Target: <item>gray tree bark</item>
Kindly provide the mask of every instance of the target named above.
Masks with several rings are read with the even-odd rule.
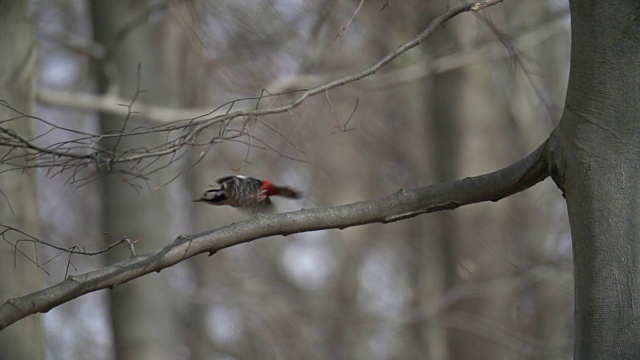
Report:
[[[640,224],[638,220],[640,191],[640,2],[633,0],[615,0],[604,2],[584,0],[571,0],[572,31],[571,69],[564,114],[552,137],[555,142],[553,160],[556,181],[564,190],[567,201],[573,241],[575,282],[575,359],[635,359],[640,358],[640,247]]]
[[[33,26],[28,0],[0,2],[0,54],[3,54],[0,63],[0,99],[23,113],[34,114],[35,82],[37,74],[37,47],[33,34]],[[4,172],[0,167],[0,223],[12,226],[37,237],[39,232],[35,177],[33,171],[27,174],[17,171]],[[0,244],[0,273],[2,277],[0,284],[0,303],[11,297],[19,296],[35,291],[41,287],[41,271],[31,260],[38,261],[35,244],[23,242],[17,247],[25,254],[16,253],[14,248],[3,241]],[[0,359],[40,359],[44,357],[44,336],[40,315],[23,320],[10,328],[0,332]],[[26,117],[4,124],[17,134],[28,139],[32,137],[32,121]],[[18,114],[2,106],[0,110],[0,120],[16,118]],[[6,238],[13,243],[23,237],[13,233],[5,233]],[[12,150],[3,146],[0,150],[0,159]]]

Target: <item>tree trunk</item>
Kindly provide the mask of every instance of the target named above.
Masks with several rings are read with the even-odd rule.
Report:
[[[571,71],[564,114],[559,127],[552,137],[556,145],[552,155],[556,182],[563,188],[567,201],[573,241],[575,282],[575,359],[640,359],[640,224],[638,220],[640,187],[640,3],[636,0],[615,0],[603,2],[583,0],[571,0],[572,32]]]
[[[30,16],[29,1],[0,1],[0,52],[2,56],[0,63],[0,99],[22,112],[28,114],[34,114],[35,81],[37,74],[37,49],[33,33],[33,24]],[[0,223],[15,227],[33,236],[39,236],[38,216],[34,170],[29,172],[13,171],[5,172],[0,168]],[[3,242],[0,246],[0,273],[2,277],[0,284],[0,304],[8,298],[20,296],[38,290],[41,284],[40,269],[31,261],[39,261],[34,243],[22,242],[18,247],[23,254],[17,252],[8,244]],[[35,315],[23,320],[0,333],[0,359],[40,359],[44,357],[43,346],[44,340],[41,316]],[[8,127],[23,138],[32,139],[32,123],[30,119],[22,118],[1,125]],[[20,115],[4,107],[0,107],[0,120],[4,121]],[[4,235],[12,244],[23,237],[18,234],[9,232]],[[7,153],[8,148],[0,148],[0,159]]]
[[[163,53],[169,46],[168,42],[158,43],[163,37],[162,20],[148,16],[161,14],[165,10],[157,7],[157,2],[151,1],[130,2],[126,1],[93,1],[91,7],[95,39],[107,47],[110,55],[100,69],[109,79],[101,78],[100,86],[103,91],[115,84],[119,86],[121,97],[133,99],[136,89],[137,68],[140,64],[141,87],[150,91],[140,96],[141,100],[158,104],[175,104],[171,97],[170,64],[163,63]],[[164,272],[115,289],[111,293],[111,309],[116,355],[117,359],[176,359],[181,339],[176,332],[178,328],[171,288]],[[171,226],[177,215],[171,210],[178,211],[172,203],[171,185],[154,191],[154,186],[168,180],[165,172],[154,175],[152,185],[138,179],[131,181],[140,188],[135,188],[126,182],[118,175],[111,175],[104,178],[104,224],[106,232],[112,237],[122,234],[141,241],[137,246],[139,253],[162,245],[175,234]],[[150,147],[165,141],[165,136],[148,134],[143,137],[121,138],[118,149]],[[102,115],[102,133],[113,133],[122,130],[124,118]],[[138,119],[134,114],[129,120],[125,131],[152,125]],[[112,262],[123,260],[130,256],[125,248],[109,252]],[[137,166],[125,165],[126,169],[139,172],[146,164],[142,163]],[[150,12],[152,5],[157,8]],[[146,12],[147,16],[139,16]],[[175,58],[178,54],[170,54]]]

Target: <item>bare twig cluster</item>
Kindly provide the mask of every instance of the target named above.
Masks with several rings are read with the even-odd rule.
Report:
[[[23,112],[0,100],[0,105],[13,113],[14,117],[0,120],[0,146],[8,150],[0,159],[2,166],[0,173],[18,170],[22,171],[37,168],[45,169],[48,176],[54,176],[68,172],[68,182],[81,185],[100,176],[111,173],[122,175],[124,180],[145,179],[182,158],[192,150],[199,150],[198,159],[203,158],[215,144],[225,141],[233,141],[245,143],[249,146],[277,151],[251,133],[249,127],[260,122],[254,111],[232,111],[244,102],[255,102],[257,107],[263,99],[274,98],[282,94],[269,94],[265,92],[257,97],[243,98],[228,102],[209,112],[189,119],[177,119],[171,122],[157,125],[139,125],[133,128],[128,128],[131,119],[137,115],[135,108],[139,95],[146,92],[138,86],[134,95],[128,104],[122,104],[127,110],[120,129],[106,133],[94,133],[61,126]],[[139,138],[146,135],[161,133],[165,135],[163,142],[153,147],[137,147],[121,148],[120,144],[124,138]],[[25,138],[11,129],[12,123],[30,119],[39,123],[38,127],[47,129],[33,138]],[[43,145],[49,138],[62,131],[67,139]],[[263,123],[265,127],[280,136],[284,136],[268,125]],[[288,157],[293,160],[304,161],[304,158]],[[225,112],[220,115],[212,115],[221,111]],[[126,166],[115,166],[119,164],[126,164]]]
[[[103,248],[95,251],[90,251],[82,247],[75,245],[68,247],[63,247],[47,241],[42,240],[19,229],[11,226],[0,223],[0,239],[13,248],[14,264],[17,260],[17,256],[21,255],[49,276],[51,274],[43,267],[60,256],[67,255],[67,261],[65,277],[67,277],[70,267],[77,271],[72,261],[72,255],[95,256],[105,253],[126,242],[130,253],[130,257],[136,257],[135,244],[139,241],[130,239],[126,236],[122,235],[119,240],[115,241]],[[59,251],[57,254],[46,260],[40,260],[38,251],[39,245],[48,247]],[[23,251],[24,243],[28,243],[34,246],[36,256],[33,258]]]
[[[278,152],[266,142],[253,135],[249,128],[258,122],[279,136],[284,136],[260,120],[260,116],[290,112],[311,97],[359,80],[371,75],[399,56],[423,42],[439,27],[455,16],[468,11],[477,11],[501,2],[503,0],[491,0],[461,5],[451,9],[436,19],[416,37],[395,49],[370,66],[360,71],[309,89],[303,89],[274,94],[263,91],[261,95],[233,100],[201,115],[160,124],[138,125],[132,128],[127,127],[131,119],[139,114],[135,110],[139,95],[145,92],[141,87],[139,79],[134,95],[128,104],[120,105],[127,109],[121,128],[107,133],[94,133],[64,127],[23,112],[0,100],[0,105],[16,116],[0,120],[0,146],[8,149],[0,159],[0,172],[45,168],[48,177],[67,173],[69,183],[81,185],[107,174],[118,174],[127,182],[148,177],[184,157],[193,149],[199,152],[193,165],[197,164],[215,145],[225,141],[241,142],[251,147],[258,147]],[[27,119],[36,120],[46,130],[32,138],[25,138],[11,129],[13,123]],[[147,146],[120,148],[121,141],[126,138],[140,139],[147,134],[164,134],[164,141],[151,147]],[[279,95],[296,94],[297,98],[284,105],[275,105]],[[47,144],[48,140],[61,132],[74,138]],[[348,118],[343,126],[337,120],[339,131],[347,131]],[[279,154],[294,160],[304,161],[304,158],[291,157]],[[268,99],[272,102],[267,105],[260,104]]]

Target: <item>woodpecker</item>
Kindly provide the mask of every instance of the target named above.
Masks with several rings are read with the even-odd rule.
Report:
[[[219,178],[216,181],[219,186],[206,191],[200,199],[192,200],[195,202],[204,202],[213,205],[227,205],[251,212],[260,212],[268,210],[273,206],[269,196],[282,196],[287,198],[296,199],[301,197],[300,193],[288,187],[277,186],[268,180],[261,180],[250,177],[238,175]]]

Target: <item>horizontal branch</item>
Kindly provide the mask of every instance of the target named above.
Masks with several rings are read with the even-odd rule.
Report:
[[[65,280],[48,288],[17,298],[8,300],[0,306],[0,330],[29,315],[48,310],[90,292],[117,286],[152,272],[157,272],[198,254],[205,253],[212,254],[222,249],[269,236],[286,235],[310,231],[329,229],[343,229],[354,226],[373,223],[387,223],[409,218],[425,213],[453,209],[464,205],[488,201],[496,201],[530,187],[546,178],[549,174],[547,163],[547,142],[526,157],[503,169],[487,174],[415,189],[402,189],[389,196],[334,207],[303,210],[293,212],[259,216],[242,222],[194,235],[183,235],[162,249],[140,255],[107,267],[76,276],[70,276]]]
[[[56,90],[40,87],[37,94],[38,100],[43,103],[49,105],[67,107],[82,111],[97,111],[125,118],[130,113],[128,108],[121,104],[129,104],[132,99],[126,99],[110,93],[101,95],[86,93],[81,93],[74,91]],[[183,108],[169,107],[151,104],[138,100],[135,104],[135,111],[143,118],[157,124],[167,124],[175,121],[179,119],[193,119],[212,112],[210,107],[204,108]]]

